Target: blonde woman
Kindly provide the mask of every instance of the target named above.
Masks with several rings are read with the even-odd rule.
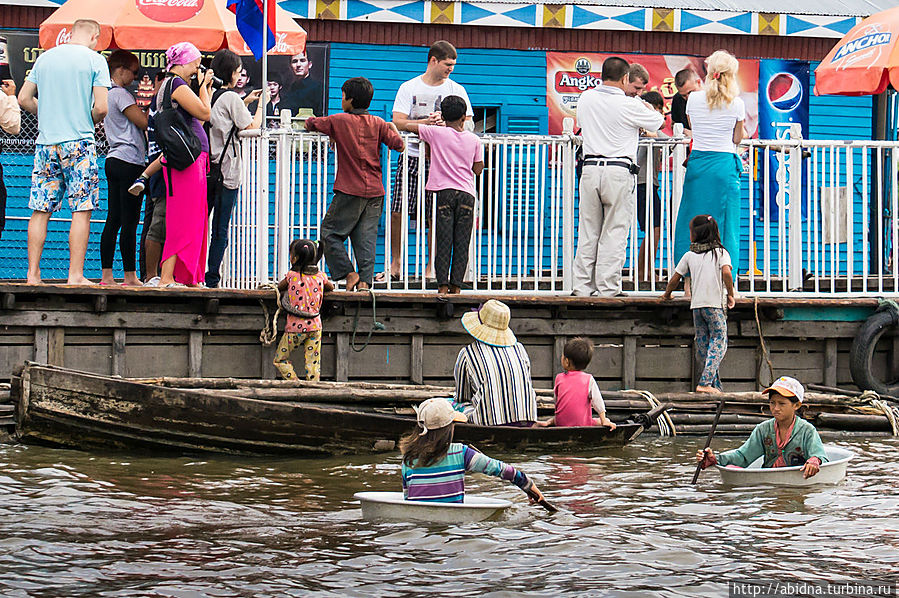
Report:
[[[710,214],[719,224],[723,246],[731,255],[735,274],[739,267],[740,197],[740,179],[742,166],[736,150],[744,135],[745,106],[739,97],[740,90],[737,82],[738,60],[728,52],[719,49],[706,59],[707,71],[704,89],[691,93],[687,101],[686,111],[693,138],[692,151],[688,159],[682,197],[676,221],[674,250],[676,260],[691,250],[689,222],[698,214]]]

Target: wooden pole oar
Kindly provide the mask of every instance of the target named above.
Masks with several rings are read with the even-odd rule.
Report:
[[[526,494],[532,499],[539,505],[549,512],[554,513],[558,511],[556,507],[544,499],[538,499],[538,496],[536,492],[529,488],[530,489],[525,490]]]
[[[722,399],[718,405],[713,422],[709,431],[703,451],[703,460],[704,458],[704,450],[710,447],[711,442],[717,427],[721,415],[726,401]],[[702,467],[702,459],[697,464],[695,472],[692,479],[691,484],[695,485],[697,483]]]

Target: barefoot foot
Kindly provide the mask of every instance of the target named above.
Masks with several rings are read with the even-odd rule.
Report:
[[[698,385],[695,390],[698,393],[718,394],[722,394],[722,391],[716,388],[708,386],[704,386]]]

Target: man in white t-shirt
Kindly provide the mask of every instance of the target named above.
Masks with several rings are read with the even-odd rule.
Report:
[[[577,119],[582,130],[584,162],[580,184],[578,243],[574,266],[574,296],[595,295],[609,297],[621,295],[621,269],[625,260],[628,235],[635,208],[636,158],[640,129],[655,131],[662,126],[665,117],[641,99],[625,96],[629,83],[629,64],[621,58],[611,57],[604,61],[602,69],[602,85],[586,91],[580,96],[577,107]]]
[[[453,95],[462,97],[467,105],[466,118],[471,119],[473,112],[466,90],[459,84],[449,79],[457,61],[457,53],[453,45],[445,41],[437,41],[431,47],[428,54],[428,63],[425,73],[403,83],[398,90],[393,107],[392,121],[400,131],[405,131],[407,124],[444,125],[440,112],[440,105],[443,98]],[[392,190],[391,209],[391,249],[392,257],[389,275],[398,281],[402,268],[401,258],[402,252],[403,199],[406,198],[409,219],[417,219],[418,207],[418,170],[421,162],[419,142],[410,142],[407,147],[408,161],[404,168],[403,156],[398,161]],[[425,222],[430,222],[433,201],[427,193],[424,208]],[[426,276],[430,278],[433,274],[429,238]],[[375,280],[383,280],[386,274],[380,274]]]

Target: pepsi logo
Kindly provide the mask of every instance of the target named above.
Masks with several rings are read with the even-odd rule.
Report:
[[[766,93],[769,104],[778,111],[788,112],[794,110],[799,106],[803,99],[804,92],[801,84],[799,80],[795,75],[785,72],[781,72],[773,76],[769,81],[766,89]]]

